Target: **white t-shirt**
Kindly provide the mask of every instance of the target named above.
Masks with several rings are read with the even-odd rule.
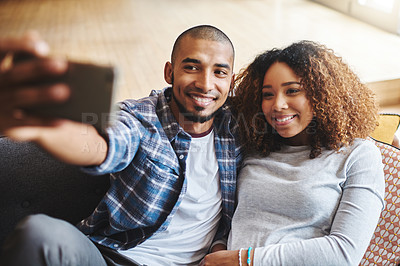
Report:
[[[222,201],[218,170],[218,165],[215,153],[214,138],[214,131],[204,136],[192,136],[192,139],[186,163],[186,172],[187,190],[179,207],[166,230],[162,232],[157,232],[147,240],[134,248],[124,251],[119,252],[142,264],[146,264],[150,266],[157,265],[197,265],[207,252],[217,231],[222,209],[221,205]]]

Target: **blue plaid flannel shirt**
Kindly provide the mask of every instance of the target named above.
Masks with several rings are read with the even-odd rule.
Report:
[[[182,129],[173,116],[168,103],[171,98],[171,88],[167,88],[162,91],[153,91],[150,96],[139,100],[128,100],[121,103],[117,123],[107,131],[109,147],[107,159],[99,166],[84,168],[84,171],[96,175],[111,173],[111,186],[92,214],[77,225],[79,229],[97,243],[115,249],[129,249],[141,243],[157,231],[165,230],[178,207],[186,191],[187,184],[185,178],[185,163],[188,153],[191,136]],[[226,238],[231,226],[231,221],[235,206],[236,181],[238,169],[242,159],[241,148],[238,144],[237,127],[233,120],[229,105],[225,104],[222,111],[215,117],[214,124],[216,156],[218,161],[222,199],[222,218],[214,241]]]

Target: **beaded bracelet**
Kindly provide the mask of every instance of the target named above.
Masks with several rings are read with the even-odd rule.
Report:
[[[239,251],[239,266],[242,266],[242,262],[241,253],[243,249],[244,251],[244,248],[241,248]]]
[[[252,247],[249,247],[248,250],[247,260],[247,264],[250,266],[251,262],[251,253]]]

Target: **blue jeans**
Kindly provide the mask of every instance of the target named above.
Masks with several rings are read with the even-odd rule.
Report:
[[[16,227],[16,228],[6,240],[3,246],[2,252],[0,256],[0,265],[5,266],[43,266],[47,265],[58,266],[106,266],[139,265],[139,264],[113,250],[103,246],[95,244],[74,226],[67,222],[41,214],[26,216]]]

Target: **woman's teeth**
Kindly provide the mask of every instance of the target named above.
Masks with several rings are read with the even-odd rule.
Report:
[[[293,116],[289,116],[281,119],[276,118],[274,119],[278,122],[284,122],[292,119],[296,116],[294,114]]]

